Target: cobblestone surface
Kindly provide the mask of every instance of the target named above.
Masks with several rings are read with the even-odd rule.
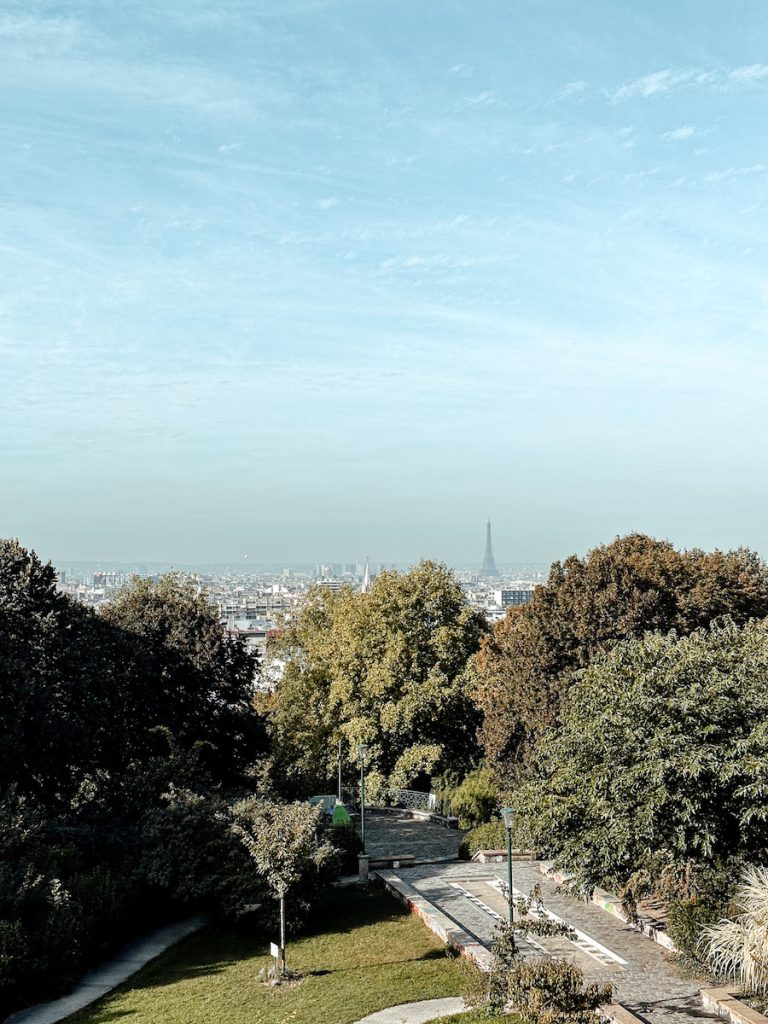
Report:
[[[460,830],[447,828],[433,822],[414,819],[407,816],[374,811],[366,811],[366,848],[371,858],[411,854],[419,861],[456,860],[459,846],[464,833]]]
[[[589,979],[613,984],[615,1001],[638,1013],[651,1024],[689,1024],[694,1020],[719,1020],[718,1016],[702,1008],[697,992],[707,984],[701,979],[686,979],[679,974],[669,954],[658,945],[599,908],[558,892],[555,883],[541,875],[534,862],[514,862],[514,888],[527,895],[536,885],[540,886],[545,907],[621,958],[625,964],[613,963],[606,957],[596,958],[566,939],[535,938],[536,942],[553,954],[567,956],[577,964]],[[491,943],[496,925],[492,911],[503,917],[507,914],[506,900],[492,883],[496,880],[506,881],[506,864],[484,865],[462,862],[448,864],[425,865],[399,870],[399,874],[439,908],[487,946]],[[478,898],[487,910],[477,904]]]
[[[610,982],[614,987],[614,999],[641,1016],[649,1024],[690,1024],[694,1021],[718,1021],[722,1018],[702,1007],[698,994],[707,981],[682,977],[669,953],[657,944],[598,907],[558,892],[556,883],[541,874],[535,862],[513,862],[513,883],[516,890],[526,895],[538,884],[545,908],[617,956],[621,963],[583,941],[577,945],[567,939],[532,937],[533,944],[554,955],[570,957],[591,981]],[[371,857],[412,853],[418,862],[413,868],[400,867],[396,873],[474,938],[489,948],[499,919],[507,918],[508,906],[498,887],[498,881],[506,882],[507,864],[478,864],[456,860],[462,833],[431,822],[414,820],[406,816],[369,812],[366,817],[366,844]]]

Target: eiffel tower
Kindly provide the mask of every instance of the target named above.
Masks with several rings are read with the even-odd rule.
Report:
[[[491,538],[491,525],[490,520],[487,523],[486,543],[485,552],[483,563],[481,570],[481,576],[488,578],[494,578],[499,576],[493,553]]]

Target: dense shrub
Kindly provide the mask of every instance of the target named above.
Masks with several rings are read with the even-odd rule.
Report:
[[[517,912],[514,932],[504,924],[497,930],[493,946],[490,970],[469,989],[468,1002],[484,1011],[490,1017],[499,1017],[514,1009],[521,1024],[591,1024],[595,1019],[595,1010],[612,999],[612,985],[585,984],[581,970],[569,960],[545,957],[530,960],[522,956],[513,934],[570,935],[570,928],[563,922],[559,923],[531,915],[533,893],[530,899],[516,902]]]
[[[444,811],[458,818],[461,828],[472,829],[491,820],[494,814],[498,813],[500,797],[492,772],[486,768],[479,768],[470,773],[459,785],[441,794]]]
[[[704,928],[722,919],[725,915],[728,905],[728,901],[719,901],[710,897],[695,899],[673,898],[667,907],[667,931],[682,958],[694,968],[705,965],[705,956],[701,942]]]
[[[611,999],[611,986],[604,987],[594,983],[586,985],[581,970],[568,960],[548,957],[543,957],[532,960],[515,959],[508,971],[505,980],[507,1006],[516,1012],[523,1024],[591,1024],[595,1019],[595,1011]]]
[[[214,916],[233,916],[245,904],[258,902],[263,888],[242,845],[231,832],[228,805],[218,795],[203,795],[171,789],[163,805],[149,810],[141,822],[142,873],[150,885],[165,893],[175,906],[205,912]]]
[[[337,824],[329,826],[328,836],[336,851],[334,862],[337,871],[341,874],[352,874],[358,872],[358,857],[363,848],[360,837],[354,826],[350,824]]]
[[[481,850],[495,850],[506,849],[506,834],[502,820],[488,822],[473,829],[464,836],[460,846],[460,856],[469,859]]]

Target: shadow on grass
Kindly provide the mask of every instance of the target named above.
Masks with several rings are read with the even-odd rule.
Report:
[[[185,939],[134,975],[116,991],[153,989],[188,980],[219,975],[235,964],[247,960],[264,960],[268,953],[268,941],[262,931],[254,929],[253,925],[236,924],[231,926],[209,926]],[[355,887],[355,890],[335,889],[324,895],[312,912],[304,929],[288,943],[322,938],[333,944],[334,936],[348,935],[359,929],[381,924],[394,923],[410,917],[409,912],[394,902],[390,896],[377,887]],[[102,1024],[131,1015],[134,1011],[100,1010],[97,1003],[86,1012],[95,1024]],[[446,949],[432,948],[419,955],[407,955],[400,959],[386,960],[390,964],[440,960],[446,957]],[[349,970],[360,970],[358,965],[347,967],[319,968],[305,971],[308,978],[342,974]],[[254,976],[263,964],[254,964]]]

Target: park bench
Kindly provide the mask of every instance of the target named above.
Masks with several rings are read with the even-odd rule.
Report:
[[[376,856],[370,858],[370,868],[395,868],[412,866],[416,860],[413,854],[404,854],[400,855]]]

